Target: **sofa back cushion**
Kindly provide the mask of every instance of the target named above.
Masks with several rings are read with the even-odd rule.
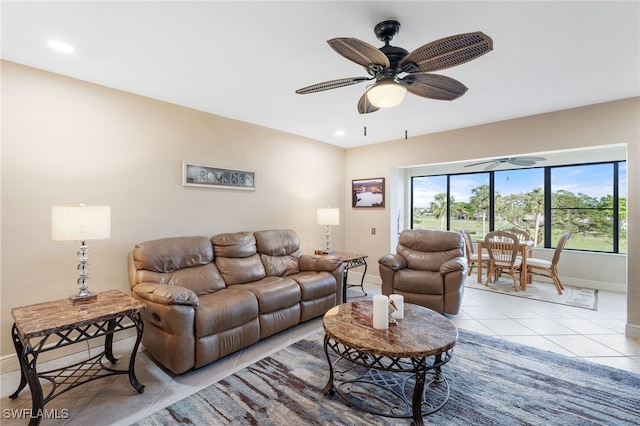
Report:
[[[268,276],[285,276],[300,273],[299,260],[302,254],[299,248],[300,245],[299,238],[296,232],[292,230],[263,230],[254,233],[258,253]]]
[[[205,237],[175,237],[149,241],[137,244],[133,250],[133,259],[136,271],[135,283],[152,282],[181,286],[190,289],[198,295],[211,293],[226,287],[224,280],[213,262],[213,248],[210,241]]]
[[[266,277],[265,269],[257,253],[255,236],[249,232],[238,232],[236,233],[226,233],[217,235],[211,238],[215,255],[215,263],[223,278],[227,285],[242,284],[250,282],[257,281]]]
[[[397,252],[406,259],[408,268],[416,270],[438,272],[441,265],[448,260],[457,257],[464,256],[464,241],[461,235],[457,232],[436,230],[417,229],[403,231],[400,236]]]

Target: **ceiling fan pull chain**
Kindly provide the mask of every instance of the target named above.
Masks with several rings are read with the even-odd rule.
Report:
[[[405,132],[405,140],[409,139],[408,138],[408,101],[405,97],[404,103],[405,109],[405,127],[406,125]]]

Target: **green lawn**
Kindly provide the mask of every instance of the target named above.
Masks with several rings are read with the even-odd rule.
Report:
[[[583,235],[579,233],[573,233],[565,248],[595,251],[611,252],[613,245],[612,236],[601,236]],[[451,221],[451,229],[455,231],[465,229],[470,232],[473,241],[483,238],[482,229],[482,222],[475,220],[462,220],[456,219]],[[420,219],[418,223],[414,226],[415,228],[436,229],[440,229],[440,221],[432,216],[427,216]],[[626,253],[627,247],[626,232],[620,236],[619,245],[619,253]],[[552,238],[553,242],[552,247],[558,240],[563,232],[560,230],[553,232]],[[489,231],[488,227],[489,225],[487,220],[486,227],[486,231]],[[538,246],[543,246],[541,242]]]

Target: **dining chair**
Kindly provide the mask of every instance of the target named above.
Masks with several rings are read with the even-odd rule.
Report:
[[[518,239],[520,241],[532,241],[532,238],[528,231],[518,228],[508,228],[510,229],[505,229],[506,232],[510,232],[514,234]]]
[[[571,236],[571,232],[567,232],[559,238],[552,260],[550,261],[533,257],[527,259],[527,276],[537,275],[546,277],[552,279],[559,295],[563,295],[562,291],[564,288],[558,276],[557,267],[561,254],[565,246],[567,241]]]
[[[468,275],[470,275],[472,271],[474,266],[478,264],[479,261],[484,262],[488,267],[489,261],[489,257],[488,253],[475,253],[473,244],[471,236],[469,232],[465,229],[461,229],[460,232],[464,238],[465,246],[465,254],[467,259],[468,267]]]
[[[485,244],[489,257],[489,268],[485,285],[486,287],[489,283],[492,277],[497,278],[501,272],[506,272],[512,277],[515,291],[519,291],[518,280],[518,271],[522,264],[522,259],[518,256],[519,250],[519,239],[512,233],[504,231],[494,231],[486,234],[485,239]]]

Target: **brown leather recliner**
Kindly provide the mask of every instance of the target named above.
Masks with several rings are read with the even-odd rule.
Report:
[[[180,237],[160,239],[137,244],[129,255],[129,280],[133,297],[146,303],[147,307],[142,313],[144,328],[142,343],[152,357],[178,375],[194,368],[198,368],[297,324],[322,315],[329,309],[340,302],[343,270],[341,259],[333,256],[304,255],[300,252],[298,235],[292,230],[266,230],[253,233],[248,232],[226,233],[211,237]]]
[[[385,255],[379,259],[379,270],[382,281],[382,293],[388,295],[393,293],[403,295],[405,302],[421,305],[438,312],[455,315],[459,313],[464,291],[464,282],[466,277],[467,263],[464,253],[464,239],[458,232],[448,231],[417,229],[419,230],[405,230],[400,235],[396,254]]]

